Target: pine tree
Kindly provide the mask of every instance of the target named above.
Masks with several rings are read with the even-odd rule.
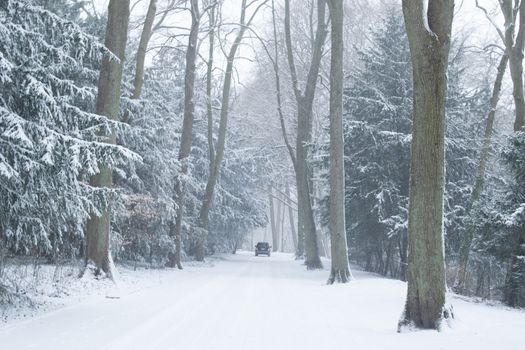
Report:
[[[83,226],[89,212],[99,210],[108,199],[109,189],[93,189],[85,181],[97,172],[99,161],[119,167],[135,156],[124,148],[98,142],[95,129],[121,129],[119,125],[104,117],[92,113],[94,107],[96,75],[99,59],[108,52],[98,43],[96,38],[87,34],[78,26],[29,1],[9,0],[0,3],[0,131],[0,238],[12,251],[23,254],[36,252],[54,257],[78,252],[83,235]]]

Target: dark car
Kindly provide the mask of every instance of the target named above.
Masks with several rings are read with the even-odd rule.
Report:
[[[261,254],[269,256],[271,255],[271,247],[268,242],[258,242],[256,246],[255,244],[255,256],[257,256]]]

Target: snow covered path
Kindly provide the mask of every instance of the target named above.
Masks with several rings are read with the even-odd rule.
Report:
[[[241,350],[264,349],[426,349],[525,349],[525,312],[511,310],[466,302],[458,299],[452,300],[457,317],[453,327],[442,332],[424,331],[401,334],[396,333],[396,325],[404,302],[406,285],[402,282],[380,278],[364,272],[354,271],[355,280],[346,285],[325,286],[328,271],[308,272],[288,254],[274,254],[271,258],[253,256],[246,251],[214,262],[214,267],[187,267],[182,271],[163,271],[154,286],[133,291],[127,288],[110,292],[110,296],[119,295],[119,299],[99,297],[37,317],[0,326],[0,349],[74,350],[123,349]]]

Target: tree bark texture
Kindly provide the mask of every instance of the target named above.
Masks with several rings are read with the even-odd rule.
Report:
[[[344,7],[342,0],[328,0],[331,20],[331,55],[330,78],[330,187],[329,224],[331,243],[331,272],[328,280],[328,284],[348,282],[351,278],[349,266],[345,225],[345,215],[344,150],[342,110],[343,106],[343,49],[344,45],[343,36]]]
[[[399,330],[408,325],[418,328],[440,329],[443,320],[452,316],[445,304],[446,289],[443,236],[444,157],[445,107],[447,88],[447,71],[454,4],[454,0],[429,0],[427,9],[424,0],[403,0],[403,10],[412,60],[414,96],[413,101],[413,123],[411,155],[408,233],[409,237],[408,269],[407,273],[408,286],[407,299],[404,312],[399,324]]]
[[[107,117],[112,120],[118,120],[120,103],[122,72],[126,46],[129,17],[129,0],[110,0],[108,7],[108,18],[105,37],[105,45],[119,60],[108,57],[103,58],[99,77],[96,107],[96,113]],[[86,236],[87,240],[86,263],[92,262],[99,271],[103,271],[111,277],[111,260],[109,247],[111,215],[109,206],[102,208],[100,217],[92,213],[87,222]],[[90,184],[95,187],[112,187],[112,170],[105,164],[99,164],[100,172],[90,179]],[[116,145],[116,136],[114,132],[106,136],[106,142]]]

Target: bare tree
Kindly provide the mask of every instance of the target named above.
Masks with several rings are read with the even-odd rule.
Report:
[[[444,157],[445,105],[447,90],[447,72],[454,4],[454,0],[429,0],[427,5],[425,0],[403,0],[403,10],[410,49],[413,71],[413,125],[411,155],[408,231],[409,239],[408,270],[408,286],[407,299],[404,312],[399,324],[399,331],[403,326],[410,325],[419,328],[439,329],[443,319],[453,317],[445,304],[446,288],[443,237]]]
[[[343,32],[344,8],[342,0],[328,0],[331,20],[331,57],[330,80],[330,204],[329,223],[331,242],[331,272],[327,283],[347,283],[351,278],[348,257],[345,227],[345,188],[343,122],[342,118],[343,102],[343,59],[344,47]]]
[[[123,65],[125,57],[125,52],[129,19],[129,0],[110,0],[108,7],[108,17],[105,38],[105,45],[119,60],[107,56],[103,58],[99,77],[96,107],[96,113],[107,117],[112,120],[118,120],[119,114]],[[101,211],[100,216],[92,212],[87,223],[87,230],[86,234],[87,240],[86,263],[92,262],[98,270],[104,272],[112,278],[111,263],[111,258],[109,250],[109,246],[111,215],[108,204]],[[98,187],[112,187],[112,169],[105,164],[100,164],[99,173],[90,179],[91,186]],[[108,135],[104,135],[107,143],[116,144],[116,135],[114,131]]]
[[[210,174],[209,174],[202,205],[199,214],[199,227],[195,255],[196,260],[200,261],[204,260],[205,250],[205,244],[209,223],[209,213],[213,200],[216,183],[219,176],[222,160],[224,155],[228,120],[230,96],[233,70],[233,65],[237,51],[247,30],[260,9],[268,0],[247,2],[247,0],[242,0],[241,7],[241,12],[238,31],[227,56],[226,68],[224,74],[218,136],[217,143],[215,147],[214,160],[210,167]],[[248,8],[253,5],[257,5],[248,20],[246,14]]]
[[[525,105],[523,79],[523,59],[524,55],[523,51],[525,46],[525,2],[514,0],[499,0],[501,10],[505,20],[504,42],[507,53],[509,57],[509,65],[513,86],[513,94],[515,106],[515,115],[514,130],[517,131],[521,130],[525,121]],[[516,21],[519,25],[517,34],[515,33],[516,29]],[[519,15],[519,21],[516,20]]]
[[[215,155],[213,135],[213,119],[212,96],[212,85],[215,43],[216,9],[213,5],[208,13],[209,21],[209,31],[208,35],[209,41],[209,46],[206,79],[206,96],[207,118],[207,134],[208,142],[209,164],[209,172],[211,175],[215,161]]]
[[[176,216],[175,225],[170,227],[171,234],[175,237],[175,254],[171,254],[168,262],[168,266],[173,267],[177,266],[178,269],[182,269],[181,259],[182,241],[181,237],[182,231],[182,224],[184,212],[184,200],[185,196],[184,179],[188,172],[188,158],[191,152],[195,105],[194,100],[194,87],[196,71],[197,43],[200,23],[199,0],[191,0],[190,9],[192,19],[186,54],[186,61],[184,91],[184,114],[180,148],[179,149],[178,159],[181,163],[181,172],[176,180],[175,193],[177,197],[178,205],[176,212]]]
[[[295,167],[298,201],[298,244],[297,253],[300,257],[303,253],[303,247],[306,256],[305,263],[308,269],[315,269],[322,268],[317,240],[316,226],[312,207],[311,184],[311,176],[307,161],[308,153],[308,145],[311,141],[312,127],[312,111],[320,65],[323,54],[323,48],[327,33],[325,18],[326,0],[317,0],[317,28],[313,45],[313,53],[303,92],[300,90],[292,44],[290,24],[290,7],[289,0],[285,0],[285,38],[288,64],[290,69],[293,90],[297,106],[297,127]]]
[[[509,65],[513,86],[513,93],[515,108],[514,132],[523,132],[523,128],[525,123],[525,103],[523,75],[523,63],[525,43],[525,1],[499,0],[500,6],[505,19],[505,45],[509,59]],[[505,282],[503,297],[505,303],[510,306],[514,306],[519,305],[520,261],[525,254],[525,234],[524,230],[520,230],[512,243],[514,247],[511,254],[509,265]],[[518,32],[515,36],[515,24],[516,20],[519,24]],[[516,19],[519,15],[519,21]]]

